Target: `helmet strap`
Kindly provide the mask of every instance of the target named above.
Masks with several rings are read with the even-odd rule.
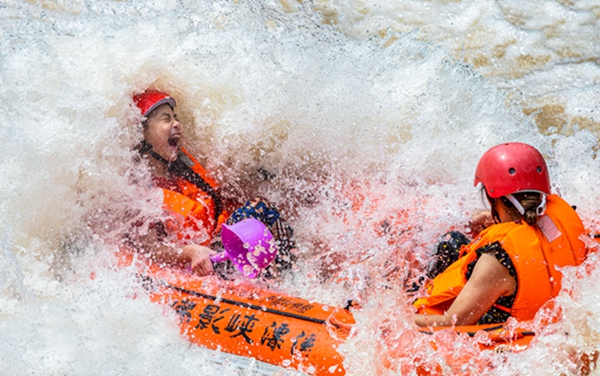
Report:
[[[140,154],[147,153],[160,162],[168,166],[170,165],[170,162],[154,151],[151,144],[147,143],[144,139],[144,141],[142,141],[142,146],[140,150],[139,149]]]
[[[513,205],[518,211],[522,216],[523,214],[524,216],[525,210],[516,198],[511,194],[504,195]],[[543,202],[544,206],[544,210],[545,208],[545,198]]]
[[[187,180],[211,196],[215,206],[215,227],[219,217],[223,213],[223,205],[220,197],[211,185],[207,183],[204,179],[189,166],[179,158],[173,162],[168,161],[153,150],[152,145],[143,140],[142,142],[142,146],[139,151],[141,153],[148,153],[157,160],[167,166],[168,171]],[[180,149],[179,153],[182,153]]]
[[[546,208],[546,195],[542,193],[541,196],[541,201],[540,205],[537,206],[536,211],[536,212],[539,218],[540,217],[545,214]]]
[[[546,208],[546,195],[542,193],[540,193],[541,197],[541,202],[536,208],[536,214],[540,217],[545,214]],[[519,212],[522,215],[524,215],[525,211],[521,204],[519,202],[512,194],[507,194],[509,195],[505,195],[505,196],[513,205]]]

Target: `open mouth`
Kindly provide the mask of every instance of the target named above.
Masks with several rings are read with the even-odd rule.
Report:
[[[178,147],[181,139],[181,135],[179,134],[174,134],[170,136],[168,140],[168,144],[173,147]]]

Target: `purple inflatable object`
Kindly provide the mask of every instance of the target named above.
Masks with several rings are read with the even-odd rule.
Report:
[[[269,229],[261,222],[254,218],[248,218],[231,225],[223,225],[221,235],[223,245],[225,250],[210,258],[215,263],[219,263],[227,260],[231,260],[238,270],[248,278],[255,278],[275,259],[277,252],[275,241]]]

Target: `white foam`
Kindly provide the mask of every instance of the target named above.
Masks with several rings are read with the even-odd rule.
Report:
[[[471,183],[478,156],[495,143],[518,140],[534,144],[547,156],[555,184],[588,220],[595,219],[598,187],[594,121],[598,122],[597,64],[592,63],[600,44],[584,42],[594,38],[593,2],[566,6],[547,0],[542,8],[511,1],[414,2],[357,2],[337,1],[315,3],[202,1],[26,2],[13,0],[0,7],[0,144],[1,236],[0,273],[0,352],[11,360],[1,367],[10,375],[29,368],[32,373],[83,374],[224,373],[208,359],[214,356],[189,345],[177,334],[176,319],[144,299],[130,299],[139,286],[129,272],[107,269],[112,251],[137,211],[160,216],[159,196],[146,188],[148,176],[143,167],[132,165],[132,148],[141,138],[130,96],[150,86],[169,91],[178,101],[177,111],[184,123],[187,146],[213,170],[226,195],[244,200],[261,193],[279,206],[295,228],[301,255],[294,278],[285,279],[279,286],[294,294],[336,306],[351,298],[364,301],[366,312],[357,314],[361,335],[346,346],[350,374],[374,374],[375,337],[384,318],[368,312],[382,312],[409,337],[415,337],[400,280],[411,267],[423,266],[438,236],[454,225],[462,223],[482,204]],[[581,118],[569,133],[539,134],[535,114],[527,118],[518,106],[564,104],[566,120]],[[563,366],[541,345],[534,345],[532,352],[547,360],[547,364],[531,363],[526,355],[509,355],[504,370],[526,372],[542,369],[549,374]],[[564,305],[572,313],[564,323],[577,333],[577,316],[588,315],[597,319],[587,295],[570,300],[563,294]],[[518,65],[518,55],[549,56],[551,63]],[[587,349],[598,331],[592,324],[579,334]],[[565,279],[578,290],[587,285],[592,296],[600,291],[570,274]],[[336,28],[321,25],[323,16],[312,8],[328,11]],[[410,345],[432,358],[425,339]],[[566,58],[559,53],[568,46],[578,58]],[[276,177],[261,181],[260,167]],[[465,62],[489,61],[472,67],[459,62]],[[387,42],[373,36],[389,32]],[[382,278],[387,273],[398,273],[398,278]],[[141,184],[130,185],[132,176]]]

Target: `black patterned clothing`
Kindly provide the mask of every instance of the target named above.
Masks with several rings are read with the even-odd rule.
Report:
[[[252,200],[247,201],[244,205],[233,212],[227,220],[226,224],[231,225],[248,218],[253,218],[257,219],[267,226],[272,234],[277,246],[278,252],[273,264],[266,268],[262,275],[267,278],[271,278],[276,277],[281,271],[290,270],[297,257],[292,251],[296,249],[296,244],[293,238],[293,230],[286,220],[282,218],[277,208],[272,205],[264,198],[257,197]],[[222,276],[226,278],[233,266],[229,263],[223,263],[227,265],[226,270],[218,265],[216,265],[217,272]],[[213,244],[213,248],[222,248],[220,234]]]
[[[518,288],[518,281],[515,267],[512,261],[506,252],[498,242],[494,242],[483,247],[477,250],[478,255],[485,254],[493,254],[500,263],[502,265],[508,269],[509,273],[517,282],[517,286],[514,293],[509,296],[501,296],[492,307],[481,317],[477,323],[478,325],[482,324],[501,323],[506,322],[510,316],[510,313],[495,306],[498,305],[508,309],[509,309],[513,306]],[[478,259],[469,264],[466,276],[468,280],[472,273]]]

